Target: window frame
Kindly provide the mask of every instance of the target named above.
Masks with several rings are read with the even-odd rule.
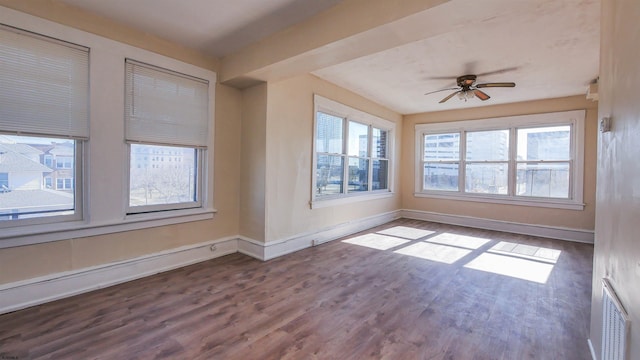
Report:
[[[86,165],[84,161],[87,141],[89,141],[90,107],[90,66],[92,54],[90,47],[84,45],[72,38],[68,39],[50,34],[45,31],[34,31],[10,22],[0,20],[0,29],[36,40],[59,46],[68,48],[77,54],[63,58],[67,60],[74,59],[76,64],[84,63],[86,58],[86,67],[69,67],[71,78],[84,79],[81,74],[86,74],[86,82],[75,82],[77,93],[81,93],[81,102],[72,102],[76,105],[80,105],[86,102],[84,106],[68,113],[63,121],[44,119],[34,115],[26,126],[20,122],[20,115],[11,123],[7,123],[7,128],[0,129],[0,135],[21,136],[38,138],[57,139],[74,142],[74,156],[68,156],[70,167],[64,168],[51,167],[52,171],[65,170],[73,172],[74,180],[70,189],[74,195],[73,209],[56,211],[55,215],[45,215],[46,211],[39,212],[44,215],[25,218],[4,220],[0,221],[0,228],[5,235],[10,236],[16,232],[21,233],[28,230],[61,224],[71,224],[80,222],[86,217],[85,208],[86,196],[83,185],[83,176]],[[47,103],[46,97],[50,93],[44,89],[42,96],[46,98],[38,103]],[[41,160],[41,164],[45,165],[45,157],[51,154],[45,154]],[[40,185],[44,188],[44,175]],[[21,126],[14,125],[17,121]],[[41,126],[35,128],[36,123]],[[82,56],[78,57],[78,51]]]
[[[203,205],[203,185],[206,169],[205,163],[206,153],[211,140],[209,136],[211,124],[211,103],[210,99],[211,83],[208,79],[203,79],[199,77],[156,65],[147,63],[131,58],[125,58],[125,78],[137,74],[134,70],[138,68],[150,75],[168,76],[171,80],[186,81],[191,85],[195,84],[206,85],[206,102],[203,106],[205,115],[202,121],[206,122],[206,130],[205,139],[193,138],[193,135],[185,137],[184,135],[175,139],[169,139],[162,142],[156,140],[157,136],[152,134],[151,139],[141,139],[127,132],[133,120],[133,124],[141,121],[134,118],[133,108],[129,103],[135,101],[132,82],[132,89],[128,89],[129,81],[125,82],[125,135],[125,139],[127,143],[126,178],[126,216],[188,209],[201,209]],[[194,165],[195,173],[195,197],[194,201],[163,204],[139,205],[131,205],[131,180],[132,144],[141,145],[167,147],[177,147],[193,149],[196,157]],[[156,122],[156,118],[148,118],[150,129],[165,124],[166,120]],[[168,154],[160,153],[154,157],[163,164],[166,156],[170,158],[173,152]],[[192,129],[200,129],[196,126],[203,124],[198,123],[194,127],[193,119],[182,127]],[[202,137],[201,131],[190,132]],[[159,128],[160,133],[167,129]],[[151,93],[152,97],[157,94]],[[152,168],[159,168],[159,165]],[[158,76],[153,78],[157,80]],[[155,149],[152,153],[156,153]]]
[[[584,132],[586,109],[491,118],[438,123],[415,124],[415,163],[414,196],[418,197],[491,203],[578,210],[583,210],[585,206],[583,202],[584,162]],[[571,126],[569,197],[566,199],[560,198],[523,196],[515,194],[517,167],[518,163],[527,162],[517,160],[517,130],[520,129],[567,125]],[[506,195],[498,194],[483,194],[466,192],[465,176],[466,159],[466,133],[480,131],[504,130],[509,129],[508,189]],[[447,133],[460,133],[460,152],[458,162],[458,191],[434,190],[424,190],[424,156],[425,152],[424,141],[425,135],[442,134]]]
[[[215,102],[217,75],[213,70],[57,23],[50,22],[28,14],[0,6],[0,23],[24,31],[89,48],[89,131],[91,139],[82,141],[76,140],[76,147],[80,156],[74,169],[66,169],[76,173],[75,190],[83,195],[76,209],[81,216],[75,219],[37,224],[27,223],[5,228],[0,231],[0,249],[77,238],[81,238],[212,219],[217,211],[214,206],[214,168]],[[124,110],[125,58],[133,58],[140,61],[209,81],[207,151],[201,158],[203,164],[202,175],[202,207],[128,215],[126,211],[127,151],[123,126],[117,126],[117,122],[122,120]],[[52,217],[42,218],[49,221]]]
[[[0,221],[0,229],[8,233],[11,233],[17,230],[39,226],[46,226],[60,223],[65,224],[72,224],[83,220],[86,215],[84,211],[86,198],[83,183],[83,170],[87,164],[84,161],[84,157],[86,141],[74,139],[74,164],[78,164],[71,169],[74,176],[71,189],[63,189],[73,191],[74,195],[74,205],[73,214],[63,214],[20,219],[16,219],[8,221]],[[52,137],[38,136],[45,138],[54,138]],[[8,135],[16,135],[14,134],[4,133]],[[52,180],[52,184],[57,183]],[[52,190],[58,190],[57,187]]]
[[[194,191],[196,195],[195,201],[191,202],[185,202],[165,204],[158,204],[131,206],[131,194],[130,189],[131,173],[131,151],[132,145],[153,145],[170,147],[167,145],[140,143],[127,143],[127,162],[128,168],[126,171],[127,175],[126,190],[126,210],[127,216],[169,211],[191,209],[199,209],[203,207],[203,182],[204,176],[203,171],[204,167],[205,149],[184,146],[184,148],[193,149],[196,157],[195,162],[196,174]]]
[[[312,163],[310,205],[312,209],[338,205],[360,201],[389,197],[394,194],[393,173],[394,136],[396,126],[394,122],[375,116],[321,96],[314,93],[314,101],[312,151]],[[341,157],[343,162],[343,191],[339,194],[320,197],[317,196],[317,158],[319,154]],[[342,124],[342,153],[320,153],[316,151],[317,123],[317,116],[318,112],[343,119]],[[348,192],[349,159],[366,159],[368,163],[368,171],[367,178],[368,190]],[[349,138],[349,126],[350,122],[366,125],[368,129],[367,134],[367,157],[350,155],[348,146]],[[375,160],[387,161],[387,188],[373,190],[373,164]],[[387,132],[386,145],[386,158],[374,157],[373,144],[373,128]]]

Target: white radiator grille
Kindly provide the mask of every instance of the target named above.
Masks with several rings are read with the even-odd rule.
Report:
[[[607,279],[603,279],[603,321],[602,344],[602,360],[626,360],[626,343],[629,324],[628,316],[611,285]]]

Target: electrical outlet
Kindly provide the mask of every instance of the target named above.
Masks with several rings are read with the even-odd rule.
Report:
[[[612,120],[611,117],[603,117],[600,121],[599,127],[601,132],[607,132],[611,131],[611,124]]]

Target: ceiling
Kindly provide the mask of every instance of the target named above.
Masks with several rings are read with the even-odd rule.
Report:
[[[597,78],[599,65],[600,0],[452,0],[394,22],[393,35],[404,39],[383,47],[384,41],[366,46],[369,51],[330,62],[317,62],[317,66],[306,71],[403,114],[445,110],[584,94],[590,82]],[[277,34],[292,26],[310,22],[340,5],[363,5],[359,13],[366,19],[368,2],[355,0],[111,0],[58,0],[116,21],[224,60],[270,37],[277,42]],[[492,98],[483,102],[476,98],[465,101],[455,97],[443,104],[437,103],[451,92],[446,91],[425,95],[426,92],[455,86],[455,77],[465,74],[478,74],[478,82],[516,82],[516,88],[488,88],[483,90]],[[356,36],[351,39],[353,46],[366,47],[355,42]],[[279,80],[265,75],[261,80]],[[315,28],[329,32],[334,29]],[[416,22],[423,27],[416,30]]]

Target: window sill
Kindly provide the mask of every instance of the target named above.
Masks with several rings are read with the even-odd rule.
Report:
[[[533,199],[517,198],[499,197],[485,196],[469,195],[451,194],[418,192],[413,194],[416,197],[463,201],[502,204],[524,206],[538,207],[562,209],[573,210],[584,210],[585,204],[581,202],[568,200],[552,199]]]
[[[310,202],[311,209],[322,208],[342,205],[349,204],[356,202],[388,198],[392,197],[394,193],[390,191],[380,191],[364,195],[362,194],[344,195],[344,196],[328,198],[319,200],[314,200]]]
[[[0,237],[0,249],[12,247],[36,244],[69,239],[101,235],[149,228],[176,224],[197,221],[212,219],[217,210],[200,208],[196,209],[191,209],[129,215],[125,216],[122,221],[109,221],[88,223],[81,221],[73,221],[38,225],[26,227],[22,226],[2,229]]]

